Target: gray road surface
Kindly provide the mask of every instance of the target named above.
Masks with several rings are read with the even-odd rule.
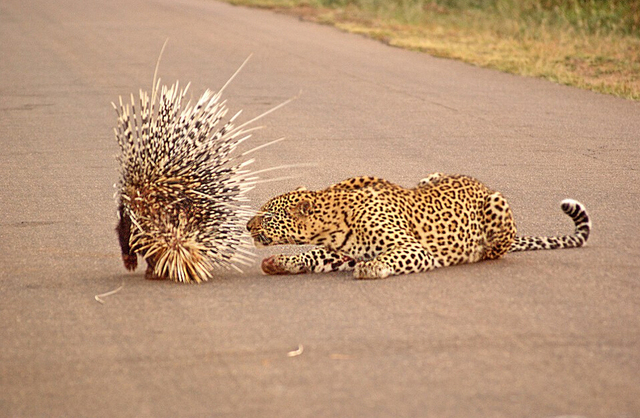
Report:
[[[2,0],[0,8],[0,417],[640,417],[640,104],[544,82],[517,77],[388,47],[367,39],[281,15],[229,6],[212,0],[86,1]],[[251,140],[257,145],[284,135],[289,139],[259,153],[256,169],[299,161],[317,164],[273,175],[298,175],[296,179],[263,184],[252,196],[254,205],[300,184],[317,189],[354,175],[373,174],[409,186],[432,170],[477,176],[510,199],[522,234],[549,234],[571,230],[571,222],[559,211],[559,200],[570,196],[588,205],[595,228],[587,247],[576,250],[513,254],[501,260],[374,282],[353,281],[348,274],[268,278],[260,274],[257,264],[242,274],[221,272],[220,277],[201,286],[145,281],[141,272],[129,275],[122,266],[113,229],[116,219],[112,185],[116,180],[115,114],[109,102],[150,85],[157,56],[165,39],[170,38],[159,72],[164,81],[192,81],[192,94],[219,87],[251,52],[251,62],[225,93],[232,109],[244,109],[245,120],[302,91],[298,100],[264,120],[265,128]],[[125,284],[123,289],[100,304],[93,297]],[[300,356],[288,357],[301,343],[305,349]]]

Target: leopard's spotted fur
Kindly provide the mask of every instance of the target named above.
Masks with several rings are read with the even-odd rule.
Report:
[[[451,265],[498,258],[510,251],[581,247],[589,237],[590,221],[584,206],[573,200],[563,200],[562,208],[575,222],[575,234],[557,237],[518,237],[511,210],[504,197],[471,177],[433,173],[421,181],[416,188],[406,189],[385,180],[373,177],[359,177],[346,180],[321,191],[309,191],[303,188],[271,199],[246,225],[257,246],[285,244],[316,245],[314,249],[294,256],[276,255],[265,259],[261,266],[266,274],[289,274],[343,270],[354,270],[354,276],[361,279],[384,278],[390,275],[427,271]]]

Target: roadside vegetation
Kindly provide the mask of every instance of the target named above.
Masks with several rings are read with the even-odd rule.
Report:
[[[541,77],[555,82],[640,101],[640,0],[226,0],[234,4],[266,8],[297,15],[305,19],[335,26],[343,30],[372,37],[393,46],[426,52],[435,56],[457,59],[476,65],[527,76]]]

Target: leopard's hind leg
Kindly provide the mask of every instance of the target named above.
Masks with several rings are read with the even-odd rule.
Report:
[[[418,187],[429,187],[433,185],[444,176],[444,174],[439,172],[433,172],[435,173],[431,173],[426,177],[420,180],[418,184]]]
[[[516,236],[516,228],[512,212],[508,203],[504,197],[498,192],[495,192],[486,197],[484,208],[484,230],[485,236],[484,259],[496,259],[508,252]]]

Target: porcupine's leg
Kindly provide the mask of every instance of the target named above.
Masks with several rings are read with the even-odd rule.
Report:
[[[119,221],[116,228],[116,233],[117,231],[121,250],[123,263],[126,269],[132,271],[137,268],[137,257],[130,247],[131,223],[131,219],[124,209],[124,205],[120,203],[119,210]]]
[[[313,249],[293,256],[289,256],[281,254],[272,256],[264,259],[261,266],[264,273],[271,275],[295,274],[308,273],[322,273],[336,271],[346,271],[353,270],[356,264],[355,260],[351,258],[343,256],[330,252],[323,247],[317,247]]]
[[[151,259],[144,259],[147,263],[147,268],[145,272],[145,279],[148,280],[164,280],[167,278],[165,277],[159,276],[154,273],[155,265],[156,265],[155,260]]]

